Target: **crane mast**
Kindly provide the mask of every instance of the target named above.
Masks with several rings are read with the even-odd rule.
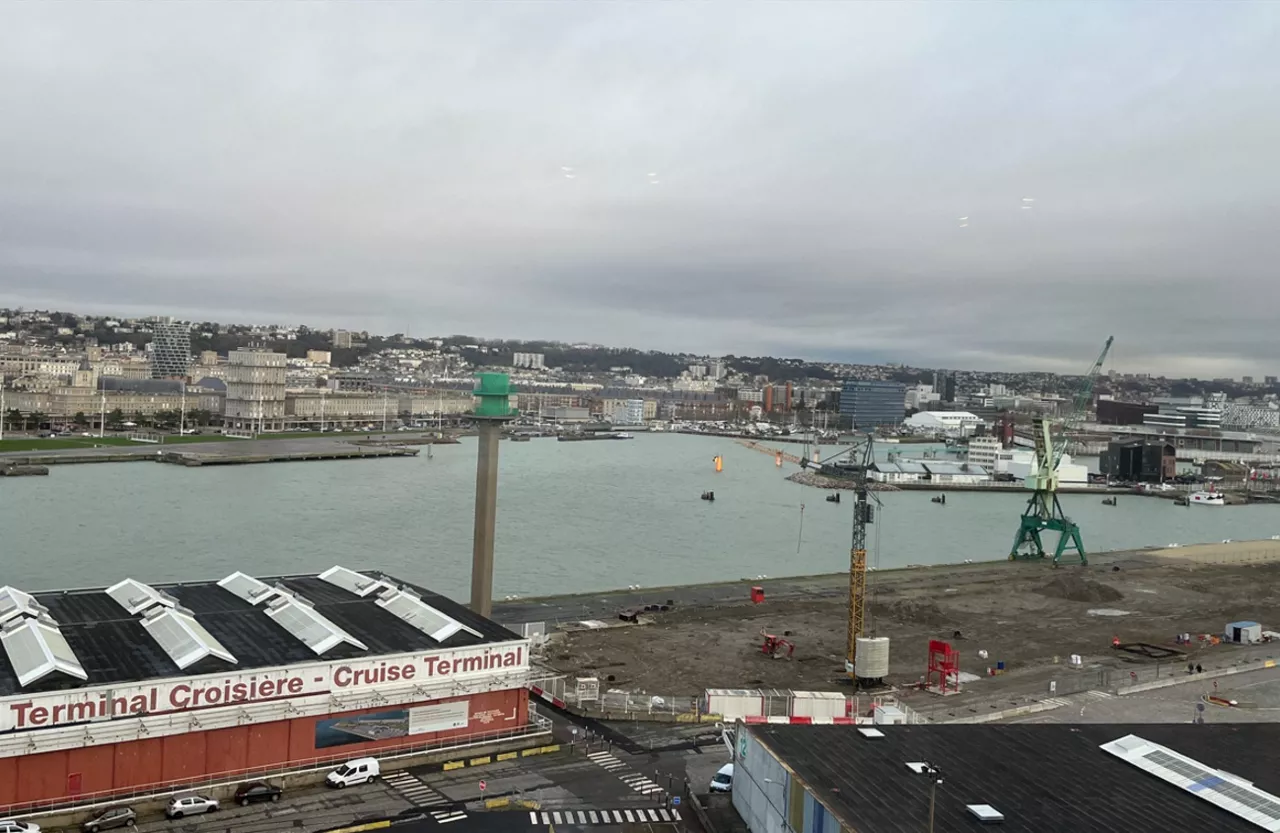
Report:
[[[1068,549],[1076,551],[1081,565],[1087,565],[1087,558],[1078,525],[1065,515],[1058,497],[1059,474],[1058,469],[1066,448],[1068,430],[1078,426],[1086,415],[1095,383],[1113,343],[1114,337],[1108,337],[1103,349],[1073,397],[1070,411],[1063,421],[1062,427],[1055,440],[1050,419],[1036,418],[1033,422],[1036,468],[1036,475],[1028,480],[1028,485],[1035,490],[1022,514],[1009,560],[1024,558],[1043,558],[1047,556],[1041,536],[1042,531],[1054,531],[1060,533],[1052,563],[1057,566]]]
[[[874,462],[872,435],[867,434],[863,448],[861,464],[855,470],[855,497],[852,526],[849,583],[849,609],[846,662],[845,669],[851,680],[857,681],[855,671],[857,640],[865,634],[866,599],[866,526],[874,522],[874,504],[870,501],[869,478],[869,468]],[[856,447],[850,453],[851,457],[856,451]]]

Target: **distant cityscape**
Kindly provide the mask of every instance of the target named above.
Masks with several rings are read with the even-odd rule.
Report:
[[[180,321],[164,317],[117,318],[44,310],[0,309],[0,374],[5,428],[11,431],[196,430],[216,426],[225,431],[257,433],[431,424],[470,413],[475,372],[498,369],[511,375],[514,405],[521,413],[552,422],[604,421],[626,424],[693,421],[742,421],[952,435],[981,433],[1001,415],[1059,414],[1068,405],[1079,378],[1047,373],[1021,373],[808,361],[794,358],[687,355],[558,342],[487,341],[458,335],[423,338],[279,325],[260,326]],[[1280,386],[1276,377],[1202,380],[1104,372],[1089,406],[1099,424],[1145,426],[1153,430],[1280,431]]]

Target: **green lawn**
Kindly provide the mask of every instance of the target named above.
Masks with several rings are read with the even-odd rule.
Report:
[[[38,451],[71,448],[91,448],[97,446],[124,446],[134,444],[126,438],[110,436],[101,438],[95,437],[78,437],[44,439],[34,438],[21,438],[0,440],[0,452],[21,451]]]
[[[131,446],[152,445],[148,443],[142,443],[131,440],[126,437],[109,435],[101,438],[77,436],[61,438],[21,438],[0,440],[0,452],[44,451],[77,448],[91,448],[105,446]],[[226,441],[236,439],[215,434],[206,435],[164,436],[162,445]]]
[[[137,446],[151,444],[136,442],[123,436],[109,435],[103,438],[78,436],[45,439],[37,438],[20,438],[0,440],[0,452],[42,451],[75,448],[91,448],[99,446]],[[262,440],[281,439],[368,437],[377,435],[382,432],[311,432],[270,433],[259,435]],[[160,445],[186,444],[231,441],[242,439],[213,433],[196,435],[164,435]]]

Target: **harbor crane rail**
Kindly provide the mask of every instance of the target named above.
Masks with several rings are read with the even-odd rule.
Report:
[[[1100,355],[1073,396],[1071,409],[1055,432],[1051,419],[1037,417],[1033,422],[1036,472],[1027,482],[1035,490],[1024,509],[1010,554],[1010,560],[1048,557],[1041,538],[1044,531],[1058,532],[1059,536],[1052,560],[1054,567],[1058,566],[1069,548],[1077,554],[1081,565],[1087,565],[1087,556],[1078,525],[1064,514],[1058,495],[1059,475],[1058,468],[1067,446],[1067,433],[1084,422],[1096,382],[1115,338],[1109,335]]]

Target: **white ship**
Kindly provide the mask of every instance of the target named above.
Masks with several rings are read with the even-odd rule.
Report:
[[[1214,491],[1203,491],[1190,494],[1188,498],[1188,505],[1225,506],[1225,498],[1222,493]]]

